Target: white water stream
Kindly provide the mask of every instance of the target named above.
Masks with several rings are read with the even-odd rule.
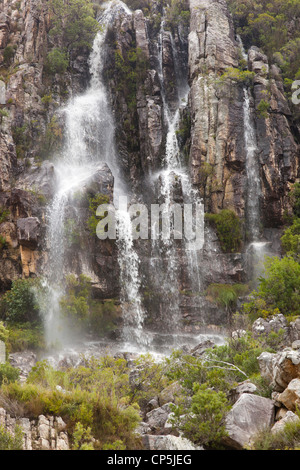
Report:
[[[48,214],[49,224],[48,236],[49,248],[49,261],[47,281],[51,296],[45,316],[46,336],[48,343],[65,343],[70,332],[60,312],[60,300],[64,292],[64,276],[67,270],[65,253],[67,248],[64,233],[66,206],[71,202],[72,194],[81,189],[84,183],[97,171],[97,167],[104,162],[108,165],[114,177],[114,205],[118,208],[119,197],[129,195],[123,183],[119,168],[114,139],[115,126],[105,86],[102,80],[103,61],[105,50],[105,40],[107,29],[117,15],[122,14],[132,15],[126,4],[117,0],[108,3],[99,20],[101,28],[95,39],[90,57],[90,65],[91,81],[90,86],[84,94],[72,98],[61,112],[65,119],[65,144],[62,154],[55,160],[55,170],[58,177],[58,188]],[[144,316],[140,294],[140,284],[138,270],[139,260],[133,246],[131,222],[127,211],[118,210],[117,214],[119,261],[120,270],[121,300],[125,325],[124,332],[126,341],[145,343],[142,328]],[[131,327],[128,331],[126,327],[127,319],[130,319]],[[136,337],[128,337],[132,334]]]

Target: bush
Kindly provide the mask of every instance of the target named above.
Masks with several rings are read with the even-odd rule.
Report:
[[[48,53],[46,61],[46,70],[48,74],[52,74],[53,75],[58,74],[62,74],[66,72],[68,65],[68,58],[66,52],[62,51],[58,48],[54,48],[51,52]]]
[[[45,361],[38,363],[31,371],[25,384],[13,383],[3,385],[1,391],[3,401],[17,402],[21,404],[27,416],[35,419],[41,414],[50,414],[62,417],[67,424],[72,443],[75,449],[91,449],[91,443],[96,450],[116,445],[116,441],[122,441],[122,446],[128,450],[133,450],[141,447],[139,439],[134,430],[140,421],[137,403],[130,404],[130,394],[129,371],[125,360],[105,356],[98,360],[93,358],[89,360],[83,358],[83,365],[63,371],[55,370]]]
[[[239,297],[246,295],[249,291],[249,286],[242,284],[210,284],[206,290],[206,294],[211,301],[214,302],[223,307],[227,310],[236,307],[237,302]]]
[[[101,218],[96,216],[96,212],[98,207],[103,204],[109,204],[109,198],[108,196],[101,193],[99,193],[95,196],[94,196],[89,197],[89,210],[91,215],[90,216],[88,220],[87,224],[92,234],[96,234],[97,230],[97,226]]]
[[[265,265],[265,277],[259,279],[259,287],[255,293],[255,297],[264,300],[269,309],[277,309],[284,315],[300,315],[300,264],[291,257],[288,256],[281,259],[277,258],[267,258]]]
[[[255,74],[254,72],[250,72],[247,70],[242,70],[237,68],[231,67],[229,67],[220,78],[221,83],[222,82],[226,80],[231,80],[235,82],[243,84],[248,86],[252,84],[253,80],[254,80]]]
[[[20,279],[13,281],[11,289],[5,293],[1,300],[0,305],[1,318],[12,323],[24,322],[37,323],[41,323],[41,319],[37,294],[42,290],[42,286],[40,280],[36,278],[30,278],[28,279]]]
[[[287,255],[294,256],[297,260],[300,254],[300,218],[295,218],[292,225],[285,230],[283,235],[281,239],[282,246]]]
[[[99,29],[99,25],[97,21],[94,17],[94,13],[93,2],[90,0],[49,0],[48,4],[51,16],[51,24],[50,35],[58,44],[62,44],[68,51],[86,47],[90,48],[96,34]]]
[[[300,183],[295,183],[292,188],[291,192],[290,193],[290,199],[293,209],[294,215],[298,218],[300,218]]]
[[[215,226],[222,250],[225,252],[236,252],[241,248],[242,240],[241,222],[235,213],[231,210],[223,209],[220,213],[216,214],[212,214],[206,213],[205,216],[206,220],[207,220]]]
[[[19,377],[19,371],[8,363],[4,363],[6,364],[0,364],[0,386],[4,383],[9,383],[17,381]]]
[[[12,434],[2,426],[0,426],[0,450],[22,450],[23,448],[23,435],[22,430],[19,426],[15,426],[14,433],[15,434]]]
[[[226,435],[224,420],[226,413],[229,411],[230,407],[224,392],[218,392],[209,388],[207,384],[200,385],[195,383],[194,388],[194,393],[191,405],[188,411],[188,415],[184,417],[184,422],[181,426],[184,436],[197,444],[213,447],[219,446],[222,440]]]

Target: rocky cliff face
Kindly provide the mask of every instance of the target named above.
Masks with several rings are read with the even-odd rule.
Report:
[[[225,0],[190,0],[190,25],[183,22],[162,29],[163,11],[158,1],[154,1],[146,17],[141,10],[117,16],[109,28],[106,41],[107,48],[104,74],[115,118],[117,149],[124,178],[130,186],[133,200],[155,203],[157,195],[151,178],[161,167],[165,154],[167,125],[165,113],[166,104],[172,111],[178,107],[178,90],[185,80],[189,85],[188,106],[181,110],[180,130],[177,134],[181,151],[187,161],[193,185],[203,199],[206,212],[218,212],[223,209],[231,209],[240,217],[247,220],[247,148],[245,140],[244,89],[248,90],[256,138],[261,188],[259,222],[266,229],[278,229],[282,225],[284,212],[289,210],[288,193],[291,185],[298,178],[299,146],[289,122],[290,112],[283,90],[282,80],[276,67],[268,63],[265,55],[254,47],[249,50],[247,71],[252,72],[250,85],[244,79],[228,76],[228,69],[239,70],[242,52]],[[58,111],[67,98],[85,89],[89,79],[87,53],[71,58],[70,68],[64,75],[48,76],[45,70],[45,60],[49,46],[49,19],[46,2],[39,0],[4,0],[0,21],[0,44],[1,88],[3,97],[0,137],[0,209],[7,214],[0,224],[0,234],[6,242],[1,250],[0,277],[2,291],[9,288],[13,279],[43,274],[47,261],[47,245],[45,239],[47,219],[46,203],[52,198],[55,185],[55,167],[48,157],[59,150],[63,136],[63,123]],[[203,288],[212,282],[233,283],[247,280],[245,257],[240,254],[224,254],[212,228],[207,225],[204,249],[197,256]],[[87,233],[89,257],[86,273],[92,277],[98,296],[104,298],[118,296],[117,246],[89,238]],[[179,286],[181,291],[180,310],[187,322],[221,322],[225,315],[216,305],[207,304],[204,298],[185,295],[191,287],[187,274],[188,262],[184,253],[178,250],[180,262]],[[149,246],[140,241],[140,253],[145,299],[153,298],[148,308],[157,309],[147,278],[151,255]],[[72,268],[76,273],[84,264],[77,260],[88,251],[84,247],[77,249]],[[259,105],[266,96],[270,104],[267,114],[261,115]],[[98,177],[98,186],[112,177],[107,173]],[[7,59],[8,45],[12,55]],[[268,237],[271,230],[265,230],[264,235]]]

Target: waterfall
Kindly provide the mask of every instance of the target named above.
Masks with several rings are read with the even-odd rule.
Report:
[[[180,318],[180,273],[182,261],[179,256],[179,251],[186,259],[189,278],[194,291],[201,292],[201,279],[198,254],[203,245],[204,239],[204,212],[203,205],[196,191],[192,186],[187,167],[183,165],[177,136],[182,112],[187,105],[189,89],[186,77],[179,76],[180,67],[178,61],[177,52],[171,32],[165,30],[165,22],[162,18],[157,47],[158,59],[158,73],[162,98],[164,117],[166,128],[166,141],[165,152],[162,164],[162,168],[156,175],[158,198],[164,206],[162,215],[167,214],[172,214],[172,206],[174,202],[174,187],[179,185],[182,193],[183,204],[194,204],[201,209],[201,220],[197,222],[200,226],[201,240],[195,245],[184,237],[180,246],[172,239],[153,241],[152,254],[152,266],[155,270],[159,287],[165,294],[166,308],[168,313],[164,310],[164,318],[169,320],[165,323],[172,331],[179,327]],[[163,70],[163,47],[164,35],[169,35],[174,63],[177,88],[177,107],[170,106],[166,94],[166,85]]]
[[[107,163],[114,177],[114,201],[116,208],[121,197],[127,196],[127,190],[122,181],[122,176],[119,169],[114,139],[115,126],[102,75],[107,27],[118,14],[132,14],[125,4],[119,0],[115,0],[106,4],[103,12],[99,18],[101,28],[94,41],[89,63],[91,76],[91,82],[89,88],[81,95],[73,97],[60,112],[65,122],[65,142],[62,154],[57,156],[55,160],[55,168],[58,178],[57,190],[48,212],[49,227],[48,231],[49,259],[48,271],[45,282],[48,286],[49,296],[44,314],[45,319],[46,337],[49,344],[57,342],[64,344],[70,331],[69,326],[64,324],[60,309],[60,300],[64,293],[64,276],[68,271],[66,255],[66,242],[64,234],[65,214],[68,204],[72,204],[72,194],[81,189],[83,185],[97,170],[100,164]],[[125,340],[146,343],[141,332],[144,316],[140,294],[140,284],[138,272],[139,266],[139,260],[133,246],[130,218],[127,211],[117,210],[118,238],[118,260],[120,268],[121,299],[125,323]],[[130,323],[130,331],[126,327]]]
[[[261,187],[259,165],[257,147],[256,132],[251,114],[250,97],[250,92],[248,88],[244,86],[243,91],[243,97],[244,135],[246,154],[247,197],[246,202],[246,217],[247,223],[246,225],[250,242],[247,251],[247,255],[250,260],[250,270],[252,279],[255,285],[259,277],[262,275],[264,267],[264,258],[268,251],[268,247],[269,243],[261,240],[260,215],[260,207]],[[244,60],[248,61],[248,56],[244,49],[240,35],[237,39]]]
[[[248,90],[244,87],[244,100],[243,104],[244,118],[244,130],[246,154],[247,191],[247,228],[252,241],[256,241],[259,239],[260,231],[260,199],[261,189],[259,169],[257,154],[256,136],[254,126],[251,118],[250,99]]]

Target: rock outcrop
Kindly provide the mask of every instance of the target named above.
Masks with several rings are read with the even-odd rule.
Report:
[[[66,425],[61,417],[55,417],[40,415],[37,420],[32,421],[27,418],[21,418],[19,419],[13,418],[2,408],[0,408],[0,425],[9,433],[13,436],[16,434],[18,427],[20,429],[22,436],[22,450],[70,450],[68,435],[66,431]]]

